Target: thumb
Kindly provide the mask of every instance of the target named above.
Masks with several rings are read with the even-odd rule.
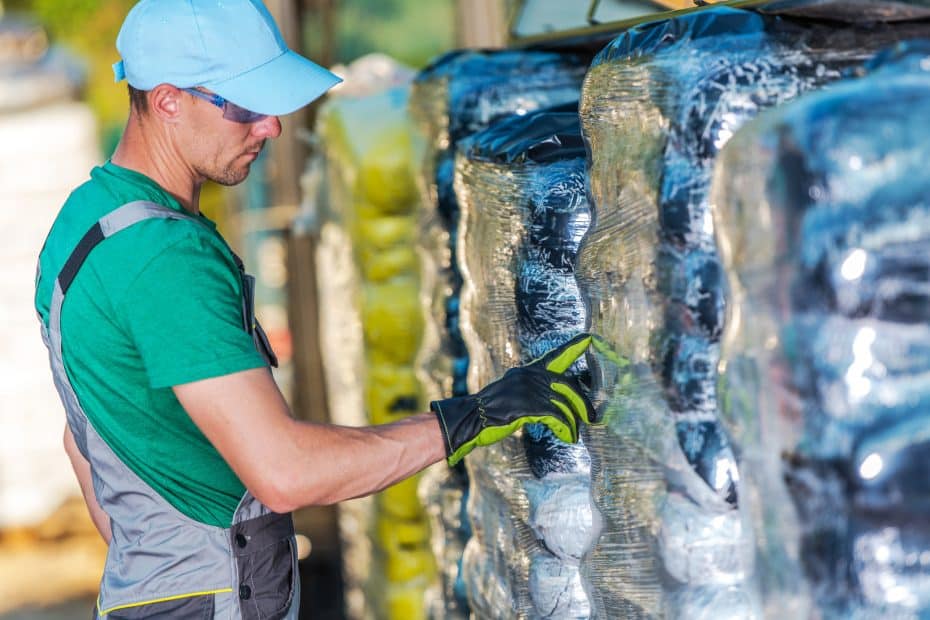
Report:
[[[565,372],[586,350],[592,341],[592,335],[583,333],[576,336],[564,344],[551,350],[541,357],[539,361],[548,371],[561,374]]]

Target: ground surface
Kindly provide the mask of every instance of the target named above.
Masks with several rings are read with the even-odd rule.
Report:
[[[76,498],[67,502],[42,523],[34,526],[0,531],[0,620],[66,620],[89,619],[106,552],[106,548],[89,519],[81,499]]]

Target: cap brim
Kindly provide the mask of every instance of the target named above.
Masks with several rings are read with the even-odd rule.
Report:
[[[247,72],[223,81],[203,84],[207,88],[239,106],[261,114],[276,115],[288,114],[308,104],[343,80],[326,69],[289,50],[274,59]]]

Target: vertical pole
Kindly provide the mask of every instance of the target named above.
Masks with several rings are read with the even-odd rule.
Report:
[[[319,333],[319,304],[315,258],[319,231],[290,231],[286,234],[288,319],[293,346],[293,377],[290,398],[295,415],[298,419],[324,423],[330,420]],[[311,555],[300,563],[302,600],[300,618],[344,618],[341,554],[337,509],[334,505],[301,509],[294,513],[295,529],[311,539]],[[297,214],[301,199],[300,179],[308,156],[308,148],[299,138],[299,132],[312,123],[314,106],[310,106],[281,118],[282,132],[279,138],[269,143],[268,182],[271,205],[286,208],[292,218]],[[265,0],[265,4],[275,19],[289,47],[302,54],[303,6],[299,0]],[[334,21],[332,17],[334,0],[317,0],[314,4],[328,4],[329,10],[325,12],[327,41],[323,57],[314,59],[324,66],[332,65],[332,44],[335,34],[328,24]]]
[[[306,112],[302,109],[281,118],[282,132],[280,137],[270,143],[268,178],[271,196],[271,204],[293,206],[295,213],[300,201],[299,181],[306,155],[305,150],[298,140],[298,129],[306,125]],[[299,54],[302,50],[301,33],[301,10],[298,0],[265,0],[265,4],[275,19],[288,46]]]
[[[505,4],[504,0],[456,0],[456,37],[459,47],[500,48],[506,46],[508,36]]]

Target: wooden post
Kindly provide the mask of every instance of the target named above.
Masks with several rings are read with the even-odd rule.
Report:
[[[456,0],[456,36],[458,47],[500,48],[507,44],[507,23],[505,12],[504,0]]]
[[[293,346],[293,378],[290,399],[295,418],[324,423],[329,421],[328,401],[319,336],[319,304],[315,258],[318,231],[290,231],[287,235],[287,273],[288,320]],[[311,539],[311,554],[301,564],[302,604],[300,618],[343,618],[341,550],[337,509],[334,505],[297,510],[294,515],[295,529]],[[313,105],[281,118],[282,135],[268,144],[269,160],[267,180],[271,205],[289,210],[291,220],[297,214],[301,199],[300,179],[308,157],[308,147],[299,139],[299,131],[304,130],[313,121]],[[274,17],[289,47],[302,54],[302,6],[298,0],[265,0],[265,4]],[[325,66],[331,63],[331,58],[315,59]]]

